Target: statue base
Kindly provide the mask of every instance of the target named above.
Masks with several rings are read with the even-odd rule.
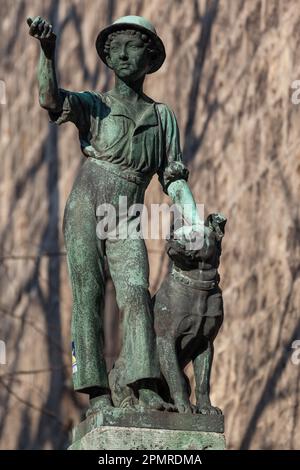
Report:
[[[117,409],[95,413],[87,418],[73,429],[72,440],[69,450],[221,450],[225,450],[224,421],[224,416],[190,415],[167,412],[152,412],[140,413]]]

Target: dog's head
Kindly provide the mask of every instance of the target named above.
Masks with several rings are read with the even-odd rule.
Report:
[[[186,249],[184,240],[183,242],[175,238],[173,233],[171,233],[171,236],[167,243],[167,254],[175,264],[179,267],[183,269],[193,269],[197,268],[199,260],[201,259],[201,250],[190,250]],[[225,227],[227,220],[223,215],[218,213],[214,213],[209,215],[205,221],[205,226],[209,228],[210,232],[214,232],[216,241],[220,244],[223,237],[225,233]]]

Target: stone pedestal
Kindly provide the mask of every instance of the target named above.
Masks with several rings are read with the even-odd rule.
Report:
[[[136,413],[125,410],[113,409],[110,411],[100,412],[89,417],[73,429],[72,443],[68,449],[73,450],[189,450],[220,450],[225,449],[224,420],[223,416],[186,415],[177,413],[163,412]]]

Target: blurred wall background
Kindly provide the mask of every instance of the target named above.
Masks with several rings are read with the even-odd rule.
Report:
[[[71,298],[61,229],[64,206],[76,173],[83,160],[79,148],[76,128],[69,123],[58,129],[48,122],[47,113],[39,107],[36,72],[39,50],[37,42],[27,34],[26,16],[41,15],[52,21],[59,38],[57,57],[60,86],[77,91],[88,89],[108,90],[112,85],[111,75],[97,57],[94,44],[98,31],[122,14],[141,14],[153,21],[166,46],[167,60],[162,69],[147,80],[146,92],[154,99],[165,102],[174,109],[179,123],[185,160],[191,172],[190,183],[197,202],[205,204],[206,212],[221,211],[228,217],[227,232],[224,240],[221,273],[225,304],[225,323],[217,339],[212,381],[214,403],[225,410],[227,443],[230,448],[299,448],[299,388],[300,366],[292,363],[292,342],[300,337],[300,210],[300,108],[291,102],[292,82],[300,77],[300,13],[297,0],[46,0],[1,0],[0,5],[0,78],[6,86],[6,104],[0,104],[1,201],[0,222],[0,339],[7,342],[7,365],[0,365],[0,448],[39,449],[65,448],[68,442],[68,433],[86,405],[85,399],[73,394],[71,385],[70,324]],[[167,264],[163,242],[148,242],[151,271],[151,291],[156,292],[166,272]],[[109,281],[107,290],[108,330],[114,330],[117,316],[113,286]],[[147,204],[167,201],[155,177],[147,193]],[[113,359],[117,345],[111,342],[106,346],[109,364]]]

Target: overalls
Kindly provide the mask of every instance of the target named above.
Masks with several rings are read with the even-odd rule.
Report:
[[[72,326],[73,364],[73,380],[75,390],[88,393],[90,387],[108,388],[108,380],[103,351],[104,347],[103,328],[105,281],[104,259],[106,255],[110,272],[116,291],[116,300],[121,313],[121,352],[114,367],[120,371],[119,383],[124,387],[141,379],[157,379],[160,374],[153,323],[153,316],[149,288],[149,265],[146,247],[143,238],[110,239],[102,240],[97,237],[96,229],[99,219],[96,214],[99,205],[109,203],[117,208],[120,196],[127,196],[127,205],[144,202],[145,190],[154,174],[158,173],[160,182],[165,192],[169,183],[177,179],[187,179],[189,173],[182,162],[178,128],[175,116],[166,105],[155,103],[151,100],[145,107],[145,111],[135,123],[127,107],[110,92],[103,94],[95,92],[72,92],[60,89],[63,100],[63,110],[60,114],[49,113],[51,121],[58,124],[71,121],[77,126],[82,150],[87,159],[82,166],[73,186],[65,208],[63,227],[69,273],[73,296]]]

